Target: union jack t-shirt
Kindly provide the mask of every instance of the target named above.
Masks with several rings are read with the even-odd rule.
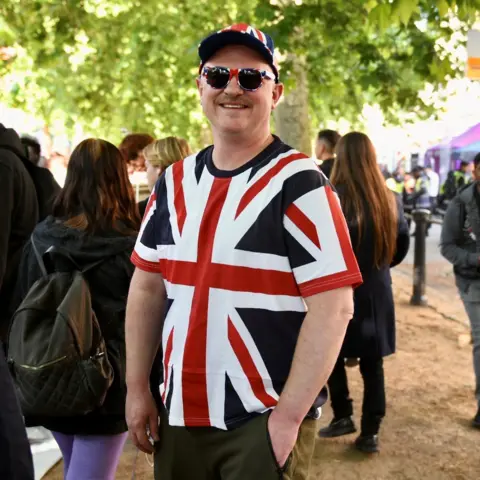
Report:
[[[212,146],[169,167],[159,179],[149,201],[132,259],[137,268],[162,274],[166,287],[167,305],[162,337],[164,378],[160,391],[172,426],[210,426],[227,430],[256,414],[264,412],[276,405],[288,376],[298,336],[306,311],[303,298],[340,287],[361,284],[361,278],[337,196],[312,159],[294,150],[276,138],[261,154],[234,171],[217,170],[212,160]]]

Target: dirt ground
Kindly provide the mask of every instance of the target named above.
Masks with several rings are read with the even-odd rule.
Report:
[[[370,457],[357,453],[352,447],[354,435],[332,440],[318,439],[310,478],[322,480],[475,480],[480,479],[480,432],[468,427],[475,410],[473,391],[474,381],[470,345],[460,346],[459,337],[468,333],[463,312],[453,285],[453,279],[446,277],[442,281],[433,279],[431,284],[441,287],[427,290],[430,307],[413,307],[408,304],[411,293],[411,272],[394,272],[394,286],[397,310],[397,353],[385,361],[387,392],[387,415],[380,435],[381,453]],[[135,461],[135,451],[131,445],[126,445],[116,479],[131,480]],[[350,385],[356,408],[355,420],[358,425],[362,391],[358,368],[348,369]],[[153,480],[153,470],[147,463],[144,455],[140,454],[137,459],[136,480]],[[62,480],[60,464],[46,477],[46,480]],[[318,428],[331,420],[330,408],[326,406]]]

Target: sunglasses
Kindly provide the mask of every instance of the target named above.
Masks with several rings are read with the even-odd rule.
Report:
[[[252,92],[257,90],[262,86],[264,79],[276,81],[276,76],[271,72],[260,70],[254,68],[232,69],[225,67],[204,67],[201,75],[205,78],[208,85],[215,89],[225,89],[233,77],[237,77],[238,84],[243,90]]]

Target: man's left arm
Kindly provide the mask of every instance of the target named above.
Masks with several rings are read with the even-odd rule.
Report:
[[[305,299],[308,311],[299,334],[293,361],[288,379],[277,405],[269,419],[269,427],[273,445],[279,465],[284,465],[296,442],[299,427],[313,404],[320,391],[326,383],[338,357],[348,323],[353,316],[353,293],[351,285],[330,291],[319,293]]]
[[[326,383],[337,359],[349,320],[353,317],[353,287],[361,284],[362,279],[351,243],[347,224],[343,215],[338,197],[332,188],[318,172],[309,171],[299,173],[287,182],[284,195],[288,202],[284,215],[285,240],[289,259],[297,285],[308,309],[299,334],[289,375],[276,407],[269,418],[269,430],[274,450],[279,464],[283,465],[295,444],[299,428],[322,388]]]

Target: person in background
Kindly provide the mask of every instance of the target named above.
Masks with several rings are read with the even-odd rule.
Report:
[[[39,166],[41,161],[41,146],[37,139],[29,136],[21,136],[21,142],[24,146],[26,150],[27,157],[34,165]]]
[[[12,294],[16,285],[17,273],[23,248],[38,221],[39,209],[37,192],[31,172],[37,168],[26,159],[24,150],[17,132],[0,124],[0,256],[0,340],[5,340],[5,335],[8,329],[8,323],[10,319]]]
[[[462,161],[458,170],[452,170],[448,172],[447,177],[440,189],[440,194],[439,203],[446,204],[454,198],[460,188],[472,181],[472,173],[473,163],[465,161]]]
[[[145,159],[143,153],[142,154],[144,148],[155,140],[151,135],[142,133],[135,133],[126,135],[118,147],[128,166],[128,174],[130,175],[137,171],[145,171]]]
[[[440,243],[440,249],[442,254],[453,266],[456,284],[466,312],[470,322],[473,345],[473,363],[476,382],[475,391],[477,410],[472,422],[473,428],[480,429],[480,253],[480,153],[474,158],[474,182],[462,188],[449,204],[443,222]]]
[[[411,197],[414,191],[415,184],[415,180],[413,176],[410,172],[406,172],[403,176],[402,196],[404,213],[410,215],[413,210],[413,201]],[[412,220],[410,216],[407,217],[407,222],[409,230],[410,230]]]
[[[399,165],[393,173],[386,176],[386,184],[389,189],[397,194],[401,196],[403,192],[404,186],[404,177],[405,173],[402,167]],[[384,177],[385,177],[385,173],[383,172],[382,168],[380,168]]]
[[[35,138],[22,136],[21,142],[24,147],[26,158],[32,163],[34,167],[29,167],[30,173],[34,181],[35,187],[37,192],[39,208],[39,221],[43,220],[52,213],[53,203],[61,188],[57,182],[51,171],[46,168],[40,167],[39,164],[41,157],[41,147],[39,142]]]
[[[389,170],[387,165],[385,164],[379,164],[379,167],[383,177],[386,180],[392,176],[392,175]]]
[[[80,143],[71,155],[64,188],[55,200],[52,214],[35,228],[32,237],[39,254],[43,255],[49,247],[57,247],[68,253],[80,268],[100,260],[104,261],[85,275],[90,287],[93,308],[106,343],[108,357],[114,371],[114,380],[101,407],[85,415],[70,417],[26,417],[27,426],[43,426],[51,431],[62,452],[64,463],[65,480],[92,479],[113,480],[120,456],[127,437],[127,426],[125,420],[125,318],[126,300],[133,270],[129,257],[133,249],[140,224],[133,188],[128,178],[126,164],[118,149],[110,143],[99,139],[89,139]],[[22,263],[20,267],[17,298],[23,299],[31,287],[42,275],[32,244],[28,242],[23,253]]]
[[[145,147],[142,153],[145,160],[145,164],[147,175],[148,189],[152,191],[159,176],[166,168],[177,161],[184,159],[192,153],[187,141],[181,138],[171,136],[153,142]],[[143,218],[148,201],[148,198],[138,203],[141,218]]]
[[[429,192],[430,183],[429,179],[424,170],[424,167],[417,165],[412,170],[412,175],[415,180],[415,183],[413,191],[410,195],[409,201],[412,202],[413,210],[420,209],[431,211],[431,204]],[[412,236],[414,236],[416,232],[412,232]],[[428,236],[428,228],[426,233]]]
[[[4,343],[9,324],[10,301],[15,287],[22,250],[37,222],[38,216],[38,204],[34,184],[21,159],[22,149],[18,136],[14,130],[6,128],[0,123],[0,288],[0,478],[12,480],[33,480],[34,476],[32,458],[25,428],[7,363],[5,357]]]
[[[349,229],[353,247],[362,275],[364,283],[354,291],[354,315],[348,327],[341,351],[328,383],[334,417],[329,426],[321,429],[319,435],[324,438],[336,437],[356,432],[356,428],[352,419],[353,409],[348,387],[344,358],[359,358],[360,369],[364,384],[364,390],[360,436],[354,442],[358,450],[369,453],[378,452],[378,434],[386,409],[383,357],[395,353],[395,313],[390,268],[401,262],[407,254],[409,246],[409,232],[403,213],[400,198],[388,189],[376,160],[376,153],[370,140],[364,133],[352,132],[342,137],[337,147],[337,157],[330,180],[338,192]]]
[[[12,480],[33,480],[33,464],[26,432],[10,373],[5,357],[4,343],[10,319],[10,301],[15,287],[22,250],[38,220],[38,204],[34,183],[21,159],[23,152],[19,137],[15,131],[0,124],[0,288],[0,455],[0,478]]]
[[[430,199],[431,209],[432,214],[435,213],[436,208],[437,204],[437,199],[439,194],[440,186],[440,181],[438,173],[433,170],[431,166],[427,166],[425,169],[425,173],[429,179],[429,184],[428,191]]]
[[[53,151],[48,158],[45,163],[45,167],[51,172],[59,186],[63,188],[67,174],[68,160],[67,156],[57,151]]]
[[[339,133],[333,130],[325,129],[327,130],[322,130],[318,133],[315,152],[316,158],[321,161],[320,169],[328,179],[330,177],[335,159],[335,150],[337,142],[341,137]]]

